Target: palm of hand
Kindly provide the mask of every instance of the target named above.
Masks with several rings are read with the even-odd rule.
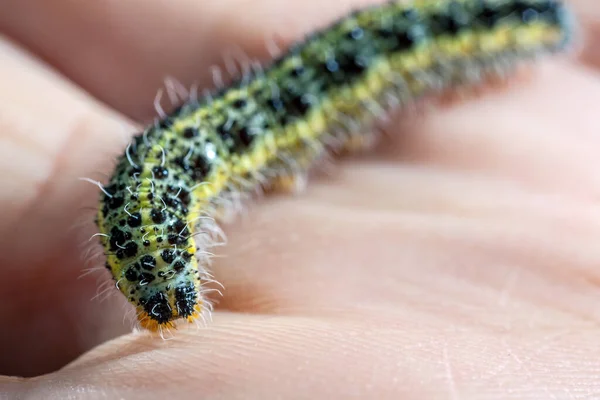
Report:
[[[315,397],[505,398],[509,390],[521,398],[598,394],[598,289],[600,254],[595,238],[600,237],[600,221],[595,201],[600,190],[600,175],[594,169],[600,135],[594,121],[594,105],[600,101],[600,81],[595,70],[576,62],[544,65],[528,83],[441,111],[403,129],[396,123],[384,146],[372,154],[341,162],[335,175],[311,181],[308,191],[298,197],[272,196],[252,206],[249,216],[226,228],[230,240],[212,269],[227,289],[207,329],[180,328],[169,342],[155,339],[148,334],[128,334],[89,351],[62,370],[34,380],[0,378],[0,394],[53,393],[58,398],[85,384],[88,395],[265,398],[275,393],[287,399],[303,391]],[[76,178],[110,170],[110,156],[123,147],[123,127],[131,124],[4,39],[1,224],[0,264],[6,275],[0,283],[0,315],[6,327],[0,353],[0,373],[33,375],[54,370],[77,355],[128,330],[120,295],[100,303],[92,300],[98,285],[93,275],[77,281],[82,265],[76,247],[83,239],[71,227],[82,214],[81,205],[94,207],[97,193]],[[146,98],[164,72],[175,64],[189,78],[218,58],[233,32],[196,19],[219,18],[221,6],[207,5],[194,20],[157,1],[127,40],[116,44],[110,26],[120,23],[101,13],[103,6],[71,5],[71,17],[14,3],[14,14],[48,16],[46,24],[77,16],[85,25],[77,43],[89,43],[94,32],[109,32],[93,54],[126,54],[114,69],[106,59],[75,62],[52,47],[69,48],[77,44],[58,34],[43,45],[16,18],[0,20],[9,33],[101,99],[138,118],[148,110],[135,109],[136,99]],[[195,38],[218,32],[219,43],[148,44],[153,20],[192,30]],[[169,51],[174,64],[146,66],[150,54]],[[262,39],[265,27],[243,27]],[[201,47],[202,61],[193,59],[189,49]],[[131,81],[135,70],[149,75]],[[119,16],[133,16],[125,4]]]

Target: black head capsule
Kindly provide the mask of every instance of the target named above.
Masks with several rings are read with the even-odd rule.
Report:
[[[143,304],[143,308],[146,313],[148,318],[153,321],[160,325],[164,325],[170,322],[173,318],[173,311],[169,303],[168,298],[166,294],[162,292],[159,292],[152,295],[147,298],[143,298],[140,302]]]
[[[178,314],[182,317],[185,318],[189,317],[195,314],[198,300],[198,294],[196,289],[193,284],[188,284],[179,286],[175,290],[175,303]]]

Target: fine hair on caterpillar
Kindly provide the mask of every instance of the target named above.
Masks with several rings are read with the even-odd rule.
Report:
[[[406,110],[426,98],[476,86],[493,76],[506,77],[524,62],[567,50],[572,42],[573,20],[571,13],[562,2],[555,0],[416,0],[412,2],[394,1],[356,11],[290,47],[265,66],[238,54],[225,63],[225,71],[234,77],[231,83],[225,82],[223,69],[211,68],[216,90],[201,96],[192,93],[170,78],[165,83],[167,97],[174,104],[186,96],[189,100],[168,113],[162,107],[163,90],[155,98],[155,107],[160,118],[133,139],[125,149],[106,185],[90,180],[101,188],[97,223],[101,234],[94,237],[103,245],[108,269],[121,292],[135,308],[138,321],[143,328],[161,331],[172,327],[175,320],[197,321],[208,308],[204,285],[213,281],[206,269],[210,262],[210,249],[218,239],[220,230],[215,220],[240,209],[249,196],[264,187],[298,190],[305,184],[306,174],[317,164],[331,154],[368,147],[374,138],[370,128],[388,116],[391,108]]]

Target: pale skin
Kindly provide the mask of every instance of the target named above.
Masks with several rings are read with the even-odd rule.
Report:
[[[393,120],[382,146],[369,154],[340,161],[334,171],[310,180],[308,189],[298,196],[269,196],[250,205],[246,216],[225,227],[228,239],[211,269],[226,289],[206,327],[180,325],[168,342],[148,333],[132,333],[125,300],[117,291],[105,301],[93,300],[104,272],[84,276],[79,247],[94,231],[91,221],[99,189],[76,178],[102,179],[141,121],[154,117],[152,100],[165,75],[175,76],[186,86],[198,79],[201,87],[210,86],[209,67],[222,59],[225,49],[238,45],[248,53],[268,60],[265,42],[276,34],[284,44],[367,1],[321,2],[152,0],[121,2],[34,1],[0,0],[0,48],[0,210],[0,319],[3,323],[0,351],[0,398],[145,398],[261,399],[270,398],[475,399],[579,399],[600,397],[600,197],[599,48],[592,47],[598,42],[600,7],[595,0],[573,1],[583,18],[587,44],[575,59],[545,61],[526,81],[433,111],[409,124]],[[86,267],[102,267],[101,260]]]

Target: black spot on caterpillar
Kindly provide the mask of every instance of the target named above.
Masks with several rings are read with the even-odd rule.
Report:
[[[208,278],[202,257],[215,229],[210,222],[223,198],[232,191],[241,190],[240,182],[259,185],[259,176],[271,179],[284,170],[282,160],[290,157],[298,168],[306,169],[335,143],[344,145],[355,139],[362,129],[373,122],[386,101],[393,98],[401,105],[454,88],[474,85],[487,75],[508,71],[518,62],[561,51],[570,46],[574,25],[573,16],[562,2],[555,0],[416,0],[410,3],[395,1],[357,11],[296,44],[263,71],[252,76],[247,76],[201,100],[188,102],[134,138],[117,165],[109,183],[104,187],[97,219],[102,243],[107,253],[107,264],[119,288],[137,308],[139,323],[152,331],[171,326],[176,319],[195,320],[203,308],[202,285]]]

